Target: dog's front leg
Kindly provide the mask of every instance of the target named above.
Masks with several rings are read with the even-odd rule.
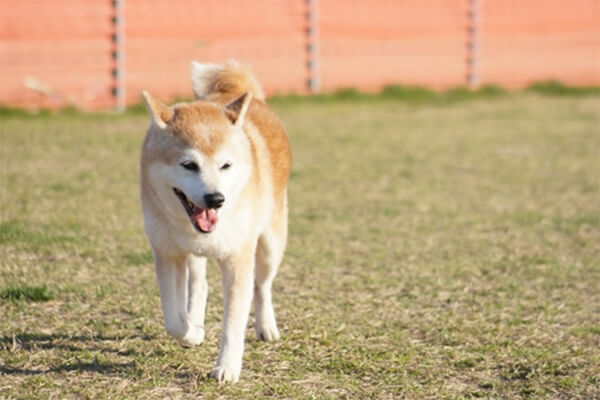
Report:
[[[190,254],[187,261],[188,265],[188,302],[187,306],[188,318],[191,327],[197,331],[196,337],[201,341],[204,337],[204,324],[208,290],[208,284],[206,278],[206,258],[202,257],[198,257]]]
[[[224,311],[224,318],[220,352],[216,366],[213,370],[211,375],[220,382],[227,381],[237,382],[241,371],[245,334],[252,298],[254,267],[254,247],[234,256],[222,262],[221,266],[223,277]]]
[[[199,329],[190,321],[187,310],[188,300],[188,272],[186,262],[186,256],[174,257],[165,257],[155,252],[155,259],[156,273],[159,285],[162,307],[164,318],[165,326],[169,334],[178,340],[181,345],[188,346],[200,344],[204,338],[204,329]]]

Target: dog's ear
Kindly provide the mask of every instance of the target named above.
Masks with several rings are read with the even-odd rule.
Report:
[[[173,110],[153,97],[145,90],[142,92],[142,96],[145,102],[147,108],[151,116],[152,123],[156,125],[161,129],[165,128],[168,121],[172,118],[173,114]]]
[[[230,117],[234,126],[239,127],[243,126],[244,119],[252,99],[252,92],[246,92],[235,100],[227,105],[226,109],[230,111]]]

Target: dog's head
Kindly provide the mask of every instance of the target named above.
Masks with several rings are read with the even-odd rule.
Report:
[[[244,118],[251,101],[251,93],[246,93],[225,107],[205,101],[178,104],[170,108],[156,100],[148,93],[144,91],[143,96],[151,116],[152,123],[145,142],[142,154],[142,184],[150,187],[169,216],[178,220],[188,219],[198,232],[209,233],[216,229],[220,213],[235,204],[241,192],[250,178],[252,171],[252,150],[248,139],[242,129]]]

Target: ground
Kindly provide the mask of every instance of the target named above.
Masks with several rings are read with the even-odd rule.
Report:
[[[220,386],[207,377],[217,357],[221,327],[222,305],[219,268],[210,263],[206,340],[199,348],[183,349],[165,333],[149,244],[145,239],[138,192],[139,150],[149,119],[143,113],[84,115],[69,113],[34,116],[6,113],[0,118],[0,399],[24,398],[157,399],[202,398],[373,399],[591,399],[600,398],[600,98],[596,96],[549,96],[523,92],[463,101],[413,103],[382,98],[275,102],[275,107],[289,131],[295,158],[290,185],[290,233],[288,249],[274,287],[274,298],[282,339],[274,344],[256,341],[250,320],[240,383]]]

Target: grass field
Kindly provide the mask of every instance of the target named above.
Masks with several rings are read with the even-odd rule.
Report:
[[[182,349],[164,331],[150,248],[144,236],[138,192],[139,147],[149,120],[145,114],[29,116],[18,114],[2,116],[0,146],[0,398],[155,399],[202,398],[372,399],[599,399],[600,393],[600,96],[546,96],[524,92],[466,101],[412,103],[381,99],[342,101],[276,101],[276,109],[288,128],[295,157],[290,189],[290,236],[288,249],[273,290],[282,339],[274,344],[256,341],[250,320],[240,384],[220,386],[206,377],[217,358],[222,314],[220,271],[214,263],[208,267],[210,288],[205,343],[194,349]]]

